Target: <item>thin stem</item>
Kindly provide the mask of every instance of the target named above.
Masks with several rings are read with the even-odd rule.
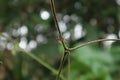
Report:
[[[66,52],[64,52],[64,56],[63,54],[62,59],[60,63],[58,75],[57,74],[56,80],[60,80],[60,75],[62,71],[62,68],[66,58],[68,55],[68,53]]]
[[[28,52],[25,50],[19,47],[20,50],[25,53],[37,62],[48,69],[52,72],[57,75],[58,71],[53,68],[48,64],[39,58],[34,55],[33,53],[29,52]],[[8,40],[12,42],[13,42],[13,43],[18,45],[18,42],[12,39],[11,37],[0,34],[0,36],[4,37]],[[62,75],[60,75],[61,79],[66,80],[64,76]],[[2,63],[1,61],[0,64]]]
[[[68,52],[68,80],[70,80],[70,52]]]
[[[62,45],[64,48],[64,54],[61,61],[59,68],[59,70],[58,74],[56,78],[56,80],[59,80],[60,78],[60,76],[64,62],[67,56],[68,56],[68,52],[67,51],[68,49],[64,41],[64,39],[60,30],[57,19],[56,15],[56,11],[55,7],[54,0],[50,0],[51,9],[53,17],[55,24],[56,27],[59,34],[59,37],[58,35],[60,42],[61,40]]]
[[[74,50],[87,45],[99,42],[106,41],[120,41],[120,39],[97,39],[99,40],[90,41],[77,46],[72,48],[69,48],[70,51]]]
[[[25,50],[20,48],[22,52],[26,53],[26,54],[39,63],[48,69],[55,74],[57,74],[57,71],[50,66],[42,60],[35,56],[33,53],[25,51]]]
[[[51,9],[53,17],[55,24],[56,27],[59,34],[59,39],[61,42],[65,50],[66,48],[67,50],[67,46],[65,44],[64,39],[60,30],[57,19],[56,15],[56,11],[55,7],[54,0],[50,0]]]

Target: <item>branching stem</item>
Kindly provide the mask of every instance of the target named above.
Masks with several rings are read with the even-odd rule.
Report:
[[[64,64],[65,59],[67,58],[68,60],[68,80],[70,80],[70,54],[69,56],[70,52],[71,51],[72,51],[84,46],[88,46],[87,45],[99,42],[106,41],[111,41],[120,40],[120,39],[101,39],[87,42],[83,44],[76,46],[72,48],[68,48],[65,43],[64,40],[64,39],[60,30],[57,19],[56,15],[56,11],[55,7],[54,0],[50,0],[51,9],[53,17],[55,24],[55,25],[57,29],[58,33],[59,37],[58,35],[60,41],[61,41],[62,44],[64,48],[64,54],[61,61],[59,68],[58,74],[56,80],[60,80],[60,76],[62,69],[62,68]]]
[[[54,0],[50,0],[51,9],[53,17],[55,24],[56,27],[58,32],[59,37],[58,35],[60,41],[61,41],[62,44],[64,49],[64,53],[59,67],[58,76],[57,74],[56,80],[60,80],[60,76],[62,69],[62,68],[64,64],[65,59],[68,58],[69,54],[68,56],[69,52],[68,47],[66,45],[64,41],[64,39],[60,30],[57,19],[56,15],[55,4],[54,5]],[[68,73],[70,73],[69,71]]]

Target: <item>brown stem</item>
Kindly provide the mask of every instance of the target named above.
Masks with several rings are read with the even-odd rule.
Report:
[[[68,56],[68,52],[65,51],[60,64],[59,69],[58,76],[57,74],[56,80],[60,80],[60,76],[62,69],[64,63],[67,56]]]
[[[71,51],[79,48],[87,45],[99,42],[106,41],[120,41],[120,39],[97,39],[99,40],[95,40],[84,43],[80,45],[76,46],[72,48],[69,48],[69,51]]]
[[[67,46],[65,44],[64,39],[60,30],[57,19],[56,15],[56,11],[55,7],[54,0],[50,0],[51,9],[53,17],[55,24],[56,27],[59,34],[59,37],[58,35],[60,42],[61,40],[62,46],[63,44],[64,49],[67,49]]]
[[[70,80],[70,52],[68,52],[68,80]]]
[[[59,35],[59,37],[58,35],[59,39],[61,42],[64,48],[64,54],[61,61],[59,68],[59,70],[58,74],[56,78],[56,80],[59,80],[60,79],[60,75],[62,70],[62,68],[64,64],[64,62],[69,53],[67,46],[65,44],[64,39],[60,30],[57,19],[56,15],[56,11],[55,7],[54,0],[50,0],[51,9],[53,17],[55,24],[56,27]]]

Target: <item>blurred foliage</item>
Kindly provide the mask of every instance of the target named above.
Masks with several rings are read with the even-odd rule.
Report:
[[[3,34],[12,38],[13,42],[3,37],[0,37],[0,80],[54,80],[56,76],[48,69],[34,60],[30,57],[26,55],[21,51],[19,51],[18,46],[26,50],[31,52],[40,59],[52,66],[53,68],[58,69],[59,64],[61,56],[63,52],[63,49],[57,39],[57,34],[51,13],[49,0],[0,0],[0,34]],[[96,39],[105,38],[111,35],[114,35],[114,37],[120,37],[119,24],[120,26],[120,0],[64,0],[58,0],[55,1],[57,12],[57,17],[63,34],[69,47],[74,47],[72,46],[78,45],[84,42]],[[87,46],[76,50],[71,53],[71,80],[120,80],[120,41],[114,43],[111,45],[105,44],[102,42]],[[63,68],[63,75],[67,75],[67,64],[66,62]],[[18,41],[19,45],[14,43],[14,41]],[[44,14],[41,12],[46,12]],[[76,36],[77,31],[77,38]]]

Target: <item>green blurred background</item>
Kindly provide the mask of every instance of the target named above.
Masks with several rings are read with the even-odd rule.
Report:
[[[60,63],[60,59],[63,54],[63,48],[60,42],[57,41],[57,33],[51,13],[50,6],[50,0],[0,0],[0,35],[5,35],[0,37],[0,80],[55,80],[56,75],[51,71],[43,65],[38,62],[39,61],[33,58],[35,57],[27,56],[33,54],[40,59],[45,63],[58,71],[58,68]],[[88,41],[104,38],[108,39],[115,38],[120,38],[120,0],[55,0],[58,21],[61,31],[66,42],[69,47],[73,47]],[[102,42],[86,46],[71,52],[71,80],[120,80],[120,41],[105,41]],[[67,63],[66,61],[63,68],[63,74],[66,78],[67,74]],[[19,50],[19,47],[24,50]],[[26,52],[31,52],[27,55]],[[7,38],[10,37],[11,39]],[[6,37],[3,36],[8,36]]]

